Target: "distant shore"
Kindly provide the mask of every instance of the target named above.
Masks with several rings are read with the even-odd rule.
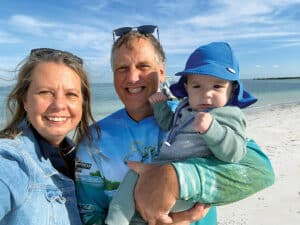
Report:
[[[253,78],[253,80],[276,80],[291,79],[300,79],[300,77],[266,77],[264,78]]]

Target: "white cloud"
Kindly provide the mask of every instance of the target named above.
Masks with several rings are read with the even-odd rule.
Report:
[[[100,1],[102,2],[93,3],[95,4],[84,5],[83,7],[91,11],[99,11],[105,8],[108,4],[106,1]]]
[[[52,21],[44,21],[34,17],[25,15],[13,15],[10,20],[11,25],[17,27],[19,33],[29,33],[34,36],[45,36],[54,43],[58,43],[66,48],[73,48],[73,47],[94,49],[97,50],[102,49],[103,44],[111,40],[111,36],[108,32],[104,31],[100,31],[92,26],[68,23],[64,23]],[[0,41],[1,39],[1,32],[0,34]]]
[[[20,26],[31,27],[51,27],[56,26],[56,24],[44,22],[38,20],[32,17],[24,15],[18,14],[17,15],[13,15],[10,20],[12,23]]]
[[[243,24],[256,23],[269,23],[268,19],[264,15],[271,13],[275,9],[270,4],[266,4],[260,1],[259,2],[253,1],[228,1],[222,2],[222,6],[219,6],[219,10],[213,10],[211,14],[197,15],[188,19],[184,20],[179,23],[184,24],[188,24],[193,26],[197,26],[213,28],[228,27],[233,26],[236,24],[240,24],[245,23]]]
[[[173,15],[177,13],[178,13],[179,10],[183,10],[188,11],[194,7],[197,2],[197,0],[184,0],[186,1],[179,0],[175,0],[171,1],[159,0],[161,1],[157,1],[154,3],[154,7],[159,11],[159,13],[167,15]]]
[[[265,48],[284,47],[283,42],[293,36],[300,36],[300,32],[297,28],[299,25],[297,21],[289,20],[285,17],[278,16],[278,12],[293,3],[300,3],[300,0],[288,1],[275,1],[271,0],[257,1],[240,1],[235,0],[231,1],[215,1],[211,4],[211,8],[203,13],[193,14],[188,18],[175,21],[169,24],[165,30],[163,27],[161,34],[164,45],[169,53],[183,53],[189,51],[197,45],[208,42],[221,40],[230,42],[251,41],[255,41],[270,40],[270,44],[265,45]],[[280,45],[276,45],[271,39],[282,39]],[[290,44],[285,43],[286,47],[294,45],[298,45],[298,41]],[[254,50],[259,52],[259,49]]]
[[[95,49],[99,50],[103,44],[111,40],[110,35],[109,38],[107,32],[101,32],[96,30],[81,28],[82,29],[77,29],[73,27],[71,29],[70,27],[67,29],[61,29],[57,31],[52,35],[56,38],[55,39],[63,41],[65,45],[71,46],[75,46],[79,48],[84,48]]]
[[[20,28],[23,32],[30,33],[38,35],[49,35],[42,32],[44,31],[42,30],[46,29],[58,27],[59,25],[54,23],[44,22],[33,17],[25,15],[17,14],[18,15],[13,15],[10,19],[10,23],[14,26]]]
[[[157,24],[160,29],[160,39],[166,53],[168,68],[181,68],[188,55],[198,46],[213,41],[227,41],[231,43],[243,60],[272,52],[271,58],[277,54],[277,49],[289,50],[288,47],[300,47],[300,38],[299,21],[295,19],[298,15],[296,9],[292,4],[300,2],[300,0],[257,0],[249,1],[233,0],[229,1],[221,0],[202,1],[196,0],[176,0],[168,2],[164,0],[150,1],[141,3],[136,0],[131,1],[121,0],[92,0],[90,1],[77,1],[64,11],[59,3],[54,6],[62,12],[59,17],[55,16],[55,12],[43,12],[27,14],[25,8],[17,10],[21,14],[14,14],[7,20],[0,18],[0,44],[10,44],[7,49],[13,47],[18,56],[34,45],[46,46],[73,51],[84,59],[88,67],[92,68],[93,74],[98,74],[105,70],[109,69],[109,58],[112,41],[111,31],[115,28],[123,26],[135,26],[143,24]],[[264,60],[257,61],[263,65],[251,65],[251,69],[261,72],[268,67],[263,67]],[[142,9],[138,8],[140,4],[144,4]],[[273,64],[279,61],[273,60]],[[284,68],[283,62],[280,68]]]
[[[21,43],[22,41],[22,40],[15,36],[11,34],[4,32],[0,32],[0,44],[10,44]]]
[[[288,39],[283,42],[280,42],[282,43],[278,45],[278,48],[295,47],[300,46],[300,39],[298,40],[299,39],[290,40]]]
[[[12,71],[16,68],[17,64],[18,64],[24,59],[24,55],[18,54],[20,55],[15,56],[1,55],[0,56],[0,71]]]

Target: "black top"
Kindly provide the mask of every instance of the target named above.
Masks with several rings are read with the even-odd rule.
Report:
[[[63,140],[59,147],[54,147],[49,144],[33,127],[31,127],[35,136],[41,151],[42,156],[46,159],[50,160],[54,168],[63,174],[74,180],[75,176],[74,172],[75,170],[75,155],[76,157],[75,145],[70,139],[66,138]]]

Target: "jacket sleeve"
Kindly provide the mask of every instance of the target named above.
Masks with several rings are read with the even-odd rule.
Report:
[[[161,129],[165,130],[163,131],[167,131],[171,128],[174,115],[174,113],[170,107],[167,101],[162,101],[164,102],[160,102],[152,104],[152,106],[154,113],[155,118],[157,122]]]
[[[270,162],[267,156],[262,151],[258,145],[252,140],[247,140],[247,152],[240,162],[236,163],[226,163],[219,160],[214,157],[189,159],[183,162],[176,162],[172,163],[177,173],[180,187],[180,199],[187,200],[214,205],[222,205],[234,202],[245,198],[273,184],[274,182],[274,173]],[[191,179],[192,176],[195,179]]]
[[[205,141],[215,157],[223,161],[233,163],[237,162],[245,155],[246,151],[246,122],[245,117],[242,111],[237,107],[228,106],[214,109],[210,112],[213,118],[211,125],[207,132],[201,135]]]
[[[28,168],[22,162],[23,160],[21,156],[13,153],[5,149],[0,149],[0,225],[2,218],[17,207],[19,207],[24,200],[25,194],[28,190],[28,183],[29,179],[27,171]]]
[[[11,195],[9,189],[3,180],[0,177],[0,203],[1,201],[0,208],[0,223],[2,219],[9,211],[11,211],[11,202],[10,197]]]

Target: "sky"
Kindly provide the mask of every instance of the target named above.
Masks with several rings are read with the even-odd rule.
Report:
[[[240,63],[240,79],[268,77],[300,76],[300,22],[300,0],[253,0],[249,1],[239,0],[175,0],[171,1],[155,0],[142,1],[138,0],[54,0],[45,1],[34,0],[0,0],[0,84],[14,76],[12,72],[16,67],[29,53],[32,48],[47,47],[69,51],[81,57],[89,74],[91,82],[112,82],[112,73],[110,65],[110,50],[113,43],[111,30],[126,26],[134,27],[142,25],[157,25],[159,29],[159,37],[166,54],[166,74],[172,77],[177,72],[183,70],[188,56],[199,46],[215,41],[225,41],[231,44]]]

